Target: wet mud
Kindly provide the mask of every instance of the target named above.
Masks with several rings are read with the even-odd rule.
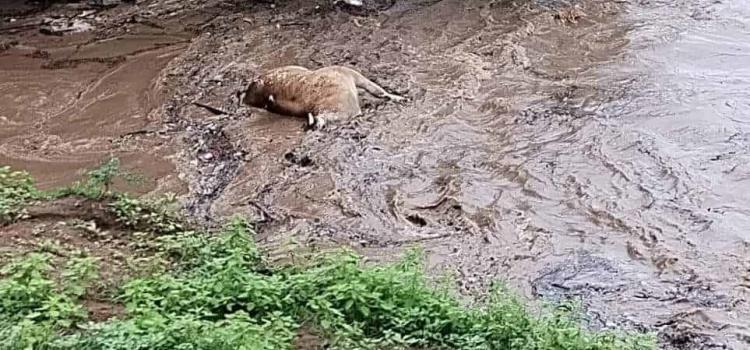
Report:
[[[0,56],[0,163],[31,171],[41,187],[46,188],[68,184],[81,177],[82,171],[97,166],[105,157],[114,156],[121,158],[125,167],[142,170],[151,182],[130,188],[140,192],[156,189],[180,191],[181,185],[176,181],[175,168],[168,156],[174,154],[167,134],[153,132],[148,140],[133,140],[148,130],[166,130],[157,109],[164,104],[168,89],[160,74],[170,61],[186,48],[192,35],[179,29],[156,31],[135,25],[127,31],[109,25],[101,17],[90,14],[85,18],[101,26],[100,30],[61,36],[44,35],[40,30],[40,15],[30,8],[17,17],[9,9],[0,28],[6,45]],[[59,5],[48,10],[58,17],[77,17],[97,10]],[[158,184],[154,179],[166,180]]]
[[[122,154],[126,165],[146,171],[154,183],[146,190],[180,189],[191,217],[207,225],[233,214],[245,214],[258,223],[260,241],[270,255],[280,257],[296,247],[351,246],[376,260],[391,260],[408,247],[424,247],[433,271],[451,271],[466,294],[479,294],[495,279],[502,279],[532,300],[581,299],[591,328],[621,328],[657,331],[662,349],[741,349],[750,346],[748,292],[750,276],[747,229],[750,224],[749,146],[750,6],[741,2],[685,1],[425,1],[370,1],[364,10],[324,1],[251,2],[247,1],[148,1],[106,10],[94,31],[52,39],[20,29],[6,40],[0,58],[0,162],[27,169],[48,185],[71,181],[70,174],[110,153]],[[290,64],[314,68],[334,64],[351,66],[392,92],[410,98],[403,106],[363,96],[364,115],[320,131],[304,131],[304,121],[239,105],[237,94],[260,70]]]

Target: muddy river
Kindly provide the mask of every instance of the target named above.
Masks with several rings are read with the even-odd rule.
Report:
[[[366,10],[352,10],[323,1],[290,1],[276,4],[242,1],[149,1],[100,11],[91,32],[53,37],[37,33],[40,13],[8,14],[0,31],[8,45],[0,55],[0,163],[30,170],[47,187],[69,182],[111,153],[150,179],[141,192],[178,192],[191,216],[206,225],[238,212],[258,221],[259,239],[269,254],[281,258],[298,247],[351,246],[376,260],[393,260],[408,247],[424,247],[432,271],[452,271],[462,292],[476,295],[499,278],[532,300],[582,299],[591,328],[623,328],[659,331],[661,347],[668,349],[750,348],[750,114],[750,2],[742,1],[686,0],[558,1],[370,1]],[[259,70],[287,64],[317,67],[334,64],[351,65],[389,90],[409,97],[403,106],[363,96],[365,116],[318,131],[304,131],[302,121],[240,106],[236,94]],[[45,12],[79,13],[81,9],[60,5]]]

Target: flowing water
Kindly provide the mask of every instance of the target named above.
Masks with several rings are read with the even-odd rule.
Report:
[[[149,179],[165,179],[175,172],[175,167],[163,158],[173,153],[165,139],[155,138],[146,143],[134,144],[126,139],[129,134],[141,132],[160,121],[152,112],[165,101],[158,78],[161,71],[185,46],[186,37],[147,33],[118,36],[101,39],[86,33],[59,38],[24,32],[17,36],[10,35],[14,28],[37,27],[37,20],[23,20],[5,24],[1,32],[15,44],[0,53],[0,164],[31,170],[41,187],[46,188],[68,184],[82,175],[83,170],[97,166],[105,157],[118,156],[128,167],[142,169]],[[152,189],[160,185],[151,180],[148,188]]]
[[[127,44],[82,46],[67,55],[126,55],[126,59],[113,67],[84,65],[44,71],[32,58],[21,58],[17,47],[0,55],[0,162],[26,168],[52,183],[67,181],[65,171],[96,160],[112,138],[162,121],[189,120],[182,139],[173,138],[161,156],[143,154],[159,138],[139,137],[132,146],[132,165],[146,164],[156,179],[176,171],[162,159],[179,153],[174,164],[189,186],[188,206],[197,216],[242,213],[260,222],[260,240],[275,255],[296,244],[348,244],[378,260],[392,260],[408,246],[424,246],[432,269],[454,271],[464,292],[483,290],[492,279],[502,279],[531,298],[582,298],[591,328],[623,327],[658,331],[664,349],[743,348],[749,347],[750,224],[750,2],[740,1],[686,0],[575,1],[371,1],[382,6],[361,16],[293,1],[278,7],[241,4],[203,9],[225,15],[198,34],[185,52],[174,50],[180,38],[122,38],[123,43],[138,42],[130,52]],[[258,70],[286,64],[315,67],[333,64],[352,65],[388,89],[411,99],[402,106],[364,97],[365,116],[321,132],[304,132],[299,121],[237,106],[235,93]],[[231,116],[213,117],[191,103],[194,99],[230,111]],[[174,87],[159,95],[155,81]]]

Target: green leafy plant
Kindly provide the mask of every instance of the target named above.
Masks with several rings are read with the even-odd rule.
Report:
[[[11,321],[4,319],[0,319],[0,350],[18,350],[37,349],[47,347],[56,340],[58,336],[50,323],[43,323],[29,319],[23,319],[19,321]]]
[[[49,255],[35,253],[13,261],[2,269],[2,279],[0,279],[0,350],[15,349],[56,348],[53,344],[61,344],[66,338],[60,336],[60,331],[67,330],[86,320],[86,312],[79,302],[79,298],[83,296],[88,286],[97,276],[94,260],[90,258],[75,258],[70,260],[60,276],[64,282],[59,283],[51,278],[52,268]]]
[[[63,281],[64,285],[63,286],[65,293],[73,297],[79,298],[85,295],[86,289],[99,277],[97,264],[95,259],[91,257],[76,257],[78,258],[73,258],[68,261],[65,269],[62,274]]]
[[[1,270],[4,277],[0,282],[0,313],[3,321],[14,321],[29,320],[61,327],[69,327],[77,321],[85,320],[85,312],[75,301],[79,296],[74,293],[77,289],[63,288],[57,288],[56,284],[49,276],[52,269],[49,255],[36,253],[10,263]],[[84,284],[80,284],[79,288],[84,288]]]
[[[0,168],[0,224],[14,221],[24,216],[24,207],[32,200],[37,197],[38,192],[31,178],[28,173],[20,171],[13,171],[10,167],[4,166]]]
[[[115,179],[120,178],[129,183],[138,183],[143,181],[143,177],[137,174],[127,171],[122,170],[119,158],[111,157],[95,168],[87,171],[85,180],[77,182],[70,186],[51,193],[51,197],[62,197],[72,195],[77,195],[93,199],[99,199],[113,194],[111,189]]]
[[[175,209],[169,206],[175,202],[174,197],[165,197],[152,201],[133,198],[123,194],[118,194],[115,198],[109,205],[110,209],[116,216],[119,222],[129,227],[136,229],[159,234],[170,234],[182,231],[184,228],[182,221]]]

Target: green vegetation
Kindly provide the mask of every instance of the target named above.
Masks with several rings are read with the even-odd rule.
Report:
[[[111,158],[99,167],[88,172],[85,181],[77,182],[70,186],[47,192],[38,190],[27,172],[13,171],[8,167],[0,167],[0,224],[6,224],[15,221],[24,216],[26,207],[35,201],[44,200],[52,200],[72,196],[107,202],[110,210],[124,226],[150,233],[169,234],[183,230],[182,220],[173,205],[176,201],[173,196],[168,196],[155,200],[134,199],[126,194],[112,192],[111,187],[114,180],[119,177],[131,183],[139,182],[141,178],[134,174],[121,170],[119,160],[115,158]]]
[[[10,167],[4,166],[0,168],[0,223],[13,221],[23,217],[25,205],[32,199],[39,195],[30,176],[25,172],[11,170]]]
[[[182,231],[184,228],[176,209],[171,205],[175,203],[174,197],[168,196],[155,200],[149,200],[135,199],[123,194],[117,194],[112,196],[113,200],[109,205],[110,210],[115,214],[119,222],[128,227],[151,233],[164,234],[170,234]]]
[[[52,268],[48,252],[23,255],[2,269],[0,279],[0,349],[120,349],[125,350],[144,349],[294,349],[294,339],[301,333],[314,334],[335,349],[579,349],[654,349],[653,337],[591,332],[582,329],[574,315],[561,306],[536,315],[505,289],[495,288],[483,305],[467,306],[448,288],[436,288],[424,274],[420,254],[413,252],[396,264],[368,265],[357,255],[346,251],[318,255],[303,264],[270,267],[256,248],[250,223],[236,217],[217,233],[187,230],[178,224],[171,211],[154,208],[138,200],[119,195],[107,195],[112,210],[128,228],[154,224],[152,239],[153,254],[169,260],[169,268],[129,278],[119,286],[110,303],[125,306],[122,315],[94,323],[86,303],[93,282],[97,277],[96,260],[85,257],[71,257],[61,272]],[[5,170],[12,190],[3,191],[3,204],[15,218],[28,199],[41,198],[25,177]]]
[[[116,158],[110,158],[98,167],[87,172],[86,180],[82,182],[77,182],[70,186],[53,192],[48,195],[54,197],[58,197],[72,195],[77,195],[88,198],[95,199],[112,196],[111,188],[115,179],[120,178],[130,183],[139,183],[142,179],[140,176],[120,169],[120,160]]]

